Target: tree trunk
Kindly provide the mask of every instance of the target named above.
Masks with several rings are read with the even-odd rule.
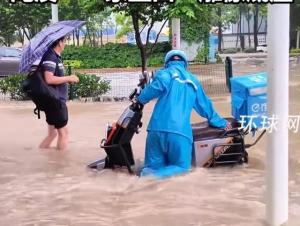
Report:
[[[96,47],[96,38],[95,40],[96,36],[95,38],[95,33],[94,31],[92,35],[93,37],[93,47]]]
[[[101,27],[100,34],[100,45],[103,46],[103,31]]]
[[[83,45],[87,44],[86,43],[87,35],[87,32],[84,36]]]
[[[151,54],[152,55],[154,49],[157,44],[158,40],[159,37],[164,27],[167,22],[167,20],[165,20],[160,29],[158,33],[157,34],[156,38],[153,44],[151,45],[150,43],[151,47],[150,50],[146,51],[146,54],[148,58]],[[154,22],[152,22],[148,31],[148,34],[150,34],[150,29],[151,31],[150,27],[151,29],[154,25]],[[147,45],[146,46],[150,45],[149,44],[149,35],[147,35],[147,43],[146,41]]]
[[[238,46],[239,32],[240,28],[239,30],[240,24],[240,20],[237,25],[237,29],[236,33],[237,31],[236,44],[236,49]]]
[[[117,42],[117,37],[116,39],[117,31],[117,26],[116,24],[114,31],[114,38],[116,44]]]
[[[257,4],[255,4],[254,20],[254,45],[255,51],[257,50],[258,42],[258,21],[259,5]]]
[[[91,35],[89,29],[87,35],[89,39],[90,46],[92,46],[93,42],[92,44],[92,40]]]
[[[9,36],[7,36],[7,46],[10,47],[11,45],[11,40]]]
[[[131,16],[132,16],[132,20],[135,33],[135,37],[137,45],[140,50],[142,65],[142,72],[147,70],[147,61],[146,46],[144,46],[142,42],[140,33],[139,29],[138,12],[136,11],[137,12],[133,12]]]
[[[30,40],[30,35],[27,33],[25,28],[23,26],[22,29],[27,39]]]
[[[106,30],[107,38],[107,44],[109,42],[108,33],[108,26],[106,26]]]
[[[204,48],[208,51],[205,51],[204,63],[207,64],[209,61],[209,56],[208,58],[209,52],[209,35],[210,34],[206,33],[204,39]]]
[[[26,34],[22,33],[22,41],[23,39],[22,47],[24,45],[25,41],[25,35]]]
[[[79,38],[80,32],[78,28],[76,31],[76,33],[77,45],[78,47],[80,43],[78,42],[80,42]]]
[[[242,52],[244,49],[244,37],[242,33],[242,11],[240,7],[240,22],[239,33],[240,41],[240,45]]]
[[[222,11],[220,7],[218,9],[218,52],[221,53],[222,51],[222,20],[221,22]]]
[[[299,49],[300,39],[300,28],[298,28],[297,31],[297,35],[296,44],[296,48]]]
[[[146,48],[144,47],[145,48],[140,48],[141,57],[142,65],[142,72],[147,71],[147,59],[148,61],[147,57],[148,59],[146,52]]]
[[[73,31],[73,36],[72,34],[73,42],[74,47],[75,45],[75,31]]]
[[[21,30],[20,28],[18,31],[18,35],[20,39],[22,46],[24,45],[24,35]]]
[[[263,19],[265,18],[263,17],[261,17],[260,23],[257,30],[259,31],[261,27]]]
[[[251,34],[250,27],[250,11],[248,7],[247,12],[247,18],[248,32],[248,43],[250,49],[251,47],[251,37],[250,32]]]

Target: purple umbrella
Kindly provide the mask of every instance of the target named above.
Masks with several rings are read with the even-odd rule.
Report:
[[[77,28],[81,27],[85,22],[76,20],[70,20],[68,21],[61,21],[51,25],[45,28],[37,34],[31,39],[29,44],[24,48],[19,68],[19,72],[28,72],[30,68],[34,62],[41,59],[45,53],[54,42],[59,39],[65,36],[72,31]]]

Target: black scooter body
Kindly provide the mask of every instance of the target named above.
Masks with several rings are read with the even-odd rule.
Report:
[[[136,89],[130,94],[129,98],[133,103],[128,107],[125,110],[119,118],[115,125],[107,127],[106,138],[101,141],[101,146],[105,151],[107,155],[105,159],[99,160],[88,165],[91,169],[103,169],[108,168],[112,169],[122,167],[127,167],[129,173],[133,174],[135,170],[134,171],[135,162],[132,150],[131,143],[132,138],[134,134],[139,132],[139,130],[142,126],[141,120],[143,112],[143,105],[137,102],[136,99],[138,95],[138,90]],[[138,85],[142,90],[149,79],[147,72],[144,72],[140,78],[140,82]]]

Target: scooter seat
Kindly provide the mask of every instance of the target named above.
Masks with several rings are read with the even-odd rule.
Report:
[[[207,121],[203,122],[197,123],[192,124],[193,138],[194,140],[198,140],[215,139],[220,138],[224,133],[224,129],[217,128],[209,125]],[[237,128],[239,127],[239,123],[233,118],[226,118],[226,120],[230,122],[232,126],[232,128]]]

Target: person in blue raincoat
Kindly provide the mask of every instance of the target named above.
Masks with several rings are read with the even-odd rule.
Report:
[[[192,149],[192,130],[190,120],[192,109],[195,109],[200,116],[207,118],[209,124],[215,127],[226,128],[230,128],[230,124],[224,119],[220,117],[214,109],[211,101],[206,95],[200,83],[196,77],[187,70],[188,63],[187,58],[184,52],[179,50],[170,50],[165,57],[165,64],[163,68],[157,72],[152,82],[143,89],[138,97],[137,101],[143,104],[147,104],[150,100],[158,98],[155,106],[147,129],[148,133],[146,141],[145,159],[144,166],[141,172],[141,176],[153,175],[158,178],[164,178],[185,173],[189,171],[191,167]]]

